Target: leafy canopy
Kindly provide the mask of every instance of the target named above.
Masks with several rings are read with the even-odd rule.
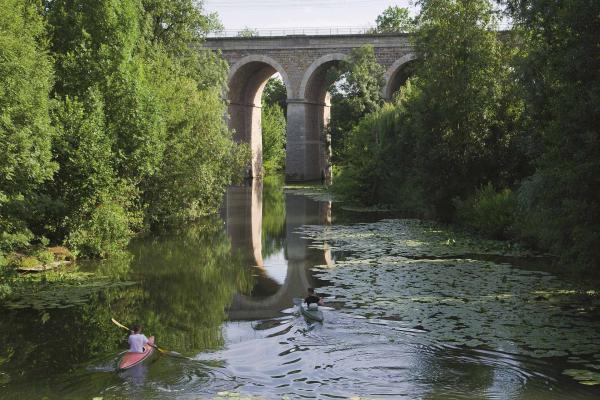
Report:
[[[376,33],[405,33],[414,31],[416,24],[416,18],[411,17],[407,8],[396,6],[388,6],[376,19],[376,27],[375,29]]]

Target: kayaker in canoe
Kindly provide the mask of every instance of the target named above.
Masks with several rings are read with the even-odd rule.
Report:
[[[307,305],[308,310],[309,309],[314,309],[318,308],[319,305],[324,305],[323,299],[315,294],[315,292],[314,288],[308,288],[308,295],[309,296],[305,297],[304,301]]]
[[[142,326],[138,324],[134,324],[131,329],[131,334],[129,335],[128,342],[130,346],[129,352],[136,353],[144,353],[144,347],[149,341],[147,337],[141,333],[142,329]]]

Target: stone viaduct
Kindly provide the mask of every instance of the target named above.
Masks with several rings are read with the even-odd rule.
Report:
[[[377,60],[386,69],[383,96],[388,100],[407,78],[407,65],[416,58],[406,34],[358,34],[352,35],[318,36],[300,35],[275,37],[225,38],[210,38],[206,40],[206,47],[220,51],[230,66],[227,98],[229,106],[229,127],[235,131],[236,140],[248,142],[252,149],[252,159],[251,176],[260,176],[262,169],[261,99],[265,84],[272,75],[279,73],[287,91],[287,115],[286,180],[291,181],[311,181],[328,177],[330,171],[329,160],[330,148],[323,132],[329,121],[330,109],[328,89],[332,83],[327,71],[346,57],[352,49],[368,44],[373,46]]]

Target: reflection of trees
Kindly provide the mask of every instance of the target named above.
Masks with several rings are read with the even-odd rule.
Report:
[[[191,226],[174,233],[167,233],[134,247],[135,260],[133,266],[133,275],[140,279],[144,295],[136,309],[136,319],[145,322],[147,332],[157,335],[159,343],[177,350],[188,353],[217,348],[223,344],[220,327],[226,317],[226,310],[230,304],[235,293],[249,291],[251,284],[251,276],[238,257],[232,255],[230,244],[219,220],[214,219],[204,223]]]
[[[64,309],[52,309],[40,311],[32,309],[3,312],[2,321],[0,325],[0,361],[0,369],[9,371],[11,377],[17,377],[46,376],[50,370],[54,373],[72,371],[101,354],[115,354],[122,348],[124,333],[111,324],[111,311],[106,305],[106,299],[116,300],[130,290],[139,294],[139,289],[130,286],[124,289],[114,288],[92,295],[88,303],[80,307],[72,307]]]
[[[262,256],[265,258],[281,250],[285,243],[285,219],[286,215],[285,206],[285,195],[283,190],[284,182],[283,176],[278,175],[276,176],[266,176],[263,182],[263,203],[262,236]]]
[[[98,269],[104,276],[139,281],[136,285],[108,288],[93,294],[85,305],[61,309],[57,308],[39,311],[31,309],[8,311],[3,309],[0,327],[0,372],[8,372],[12,380],[30,381],[35,378],[73,371],[99,357],[112,360],[121,351],[125,350],[127,333],[110,323],[111,316],[128,325],[138,320],[145,325],[145,333],[156,335],[160,344],[169,349],[190,353],[219,347],[223,342],[220,328],[235,292],[248,292],[251,286],[251,277],[247,268],[243,268],[239,258],[231,255],[230,244],[220,220],[212,219],[207,222],[132,244],[131,251],[132,257],[115,258],[100,264]]]

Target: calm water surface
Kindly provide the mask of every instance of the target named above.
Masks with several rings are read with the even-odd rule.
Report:
[[[529,358],[508,342],[500,348],[458,346],[432,337],[427,330],[409,326],[393,319],[376,319],[361,311],[360,304],[349,305],[330,297],[323,324],[310,324],[297,314],[292,301],[313,286],[326,296],[331,295],[330,283],[319,279],[312,268],[317,265],[332,265],[345,256],[322,245],[317,248],[297,230],[304,225],[352,224],[381,218],[343,212],[329,202],[317,201],[293,191],[284,192],[280,184],[255,182],[251,186],[229,188],[220,217],[163,235],[134,241],[128,255],[106,262],[81,265],[81,269],[98,272],[126,285],[92,291],[80,305],[41,305],[16,309],[4,306],[0,310],[0,399],[191,399],[259,396],[265,398],[329,398],[488,399],[600,399],[599,387],[583,385],[562,373],[566,368],[578,368],[565,357]],[[111,316],[128,324],[138,321],[144,324],[146,333],[155,335],[160,346],[181,353],[181,357],[162,356],[125,373],[117,373],[114,368],[121,352],[126,349],[126,334],[110,323]],[[369,284],[365,282],[365,300],[370,299]]]

